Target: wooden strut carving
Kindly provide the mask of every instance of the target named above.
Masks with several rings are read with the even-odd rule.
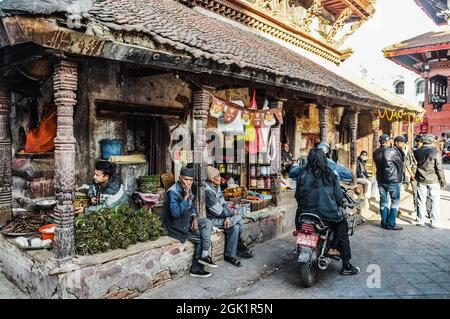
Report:
[[[336,21],[333,25],[326,37],[326,41],[333,43],[336,35],[344,26],[346,22],[351,16],[353,13],[353,8],[349,7],[347,8],[341,12]]]
[[[281,171],[281,132],[280,125],[278,122],[276,125],[272,126],[271,131],[272,137],[275,141],[275,157],[273,161],[272,159],[271,165],[271,169],[270,167],[272,177],[271,184],[271,191],[272,201],[276,207],[279,205],[281,200],[280,197]],[[268,104],[271,109],[274,108],[283,109],[283,101],[278,100]]]
[[[11,138],[10,122],[11,100],[10,92],[5,83],[6,82],[0,81],[0,226],[2,226],[12,217],[12,188],[11,165],[12,161]]]
[[[74,107],[77,103],[76,96],[78,76],[77,65],[74,61],[60,60],[56,66],[54,72],[54,97],[58,115],[57,120],[57,135],[55,139],[55,174],[54,181],[55,195],[58,202],[54,212],[55,226],[55,238],[54,242],[56,258],[61,262],[69,260],[74,255],[74,231],[73,227],[74,213],[73,201],[75,189],[75,153],[76,141],[74,135],[73,119]]]
[[[305,18],[303,20],[302,26],[302,30],[306,32],[306,33],[310,33],[311,31],[310,27],[313,21],[314,17],[320,15],[323,9],[322,0],[314,0],[313,4],[310,7],[307,11]]]
[[[194,143],[194,168],[195,172],[194,191],[196,197],[195,200],[198,215],[201,219],[206,217],[205,194],[206,170],[206,157],[205,159],[206,141],[205,131],[211,100],[211,95],[209,91],[213,89],[209,87],[203,87],[203,90],[195,91],[193,95],[193,110],[195,130]]]

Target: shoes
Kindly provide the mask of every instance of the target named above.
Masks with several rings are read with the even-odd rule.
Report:
[[[389,226],[391,227],[387,227],[386,229],[391,230],[403,230],[403,227],[399,226]]]
[[[431,228],[442,228],[442,225],[439,223],[431,223]]]
[[[382,229],[388,229],[386,225],[382,223],[380,225]]]
[[[214,268],[215,268],[219,267],[214,263],[209,255],[208,256],[199,258],[198,262],[201,264]]]
[[[191,277],[206,278],[211,276],[211,273],[208,272],[200,269],[196,270],[191,269],[189,273]]]
[[[360,268],[358,267],[356,267],[350,264],[348,268],[347,269],[343,268],[342,269],[340,273],[342,275],[355,275],[360,273]]]
[[[246,251],[237,251],[237,256],[238,256],[242,258],[252,258],[254,256],[252,251],[248,250]]]
[[[224,256],[224,260],[228,262],[237,267],[241,267],[242,265],[240,261],[233,257]]]
[[[423,222],[417,222],[416,226],[421,227],[425,227],[425,223]]]

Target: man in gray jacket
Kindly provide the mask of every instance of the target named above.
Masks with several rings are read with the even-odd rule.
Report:
[[[434,137],[430,135],[424,135],[422,138],[423,145],[420,149],[416,149],[414,152],[415,159],[417,160],[417,169],[415,177],[417,181],[417,197],[418,207],[417,205],[418,226],[424,226],[427,195],[430,199],[431,203],[430,220],[431,218],[431,227],[436,228],[440,228],[440,209],[439,205],[440,195],[440,189],[445,187],[446,183],[443,168],[441,153],[433,147]]]
[[[248,258],[253,257],[253,254],[243,242],[241,238],[243,222],[238,212],[228,207],[220,188],[220,181],[221,179],[219,170],[211,166],[207,166],[207,174],[208,180],[206,183],[205,193],[206,201],[207,216],[212,222],[213,226],[220,229],[224,229],[226,237],[224,260],[238,267],[241,267],[241,262],[235,258],[237,254],[239,257]]]

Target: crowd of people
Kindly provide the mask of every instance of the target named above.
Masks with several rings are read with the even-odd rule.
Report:
[[[408,149],[405,136],[396,136],[392,142],[389,135],[383,134],[379,137],[380,147],[373,152],[373,157],[376,168],[376,178],[370,175],[366,166],[368,155],[367,151],[362,151],[357,160],[356,181],[364,186],[366,198],[376,198],[378,191],[380,199],[381,228],[388,230],[402,230],[396,223],[400,200],[401,184],[406,181],[412,187],[418,226],[425,226],[426,217],[430,219],[430,227],[440,228],[440,210],[439,205],[440,191],[446,184],[443,168],[442,154],[449,145],[450,139],[436,138],[431,135],[420,135],[415,138],[415,145],[413,149]],[[187,167],[181,168],[179,180],[166,191],[165,204],[161,218],[169,236],[184,242],[189,239],[195,245],[193,261],[189,275],[196,277],[208,277],[212,274],[205,270],[205,266],[217,268],[209,253],[213,228],[225,231],[225,243],[224,260],[239,268],[242,262],[236,257],[251,258],[254,254],[245,244],[242,238],[242,220],[237,210],[226,202],[220,187],[220,171],[208,165],[205,195],[207,214],[206,218],[198,218],[192,188],[194,180],[194,169]],[[319,142],[309,153],[305,163],[295,161],[287,143],[283,144],[281,162],[283,176],[296,180],[295,197],[298,203],[296,222],[297,229],[299,215],[306,212],[317,214],[333,226],[335,236],[328,254],[342,257],[342,275],[353,275],[359,273],[359,268],[350,264],[351,255],[347,221],[341,209],[343,197],[339,182],[353,182],[353,175],[351,171],[331,158],[331,146],[324,142]],[[108,162],[102,161],[96,163],[92,184],[89,191],[92,207],[76,209],[76,213],[90,213],[129,202],[120,176],[116,175],[114,165]]]

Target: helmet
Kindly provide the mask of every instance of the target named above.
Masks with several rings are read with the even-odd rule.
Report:
[[[321,149],[325,154],[326,155],[330,154],[331,152],[331,148],[329,144],[325,142],[320,142],[317,146],[317,148]]]

